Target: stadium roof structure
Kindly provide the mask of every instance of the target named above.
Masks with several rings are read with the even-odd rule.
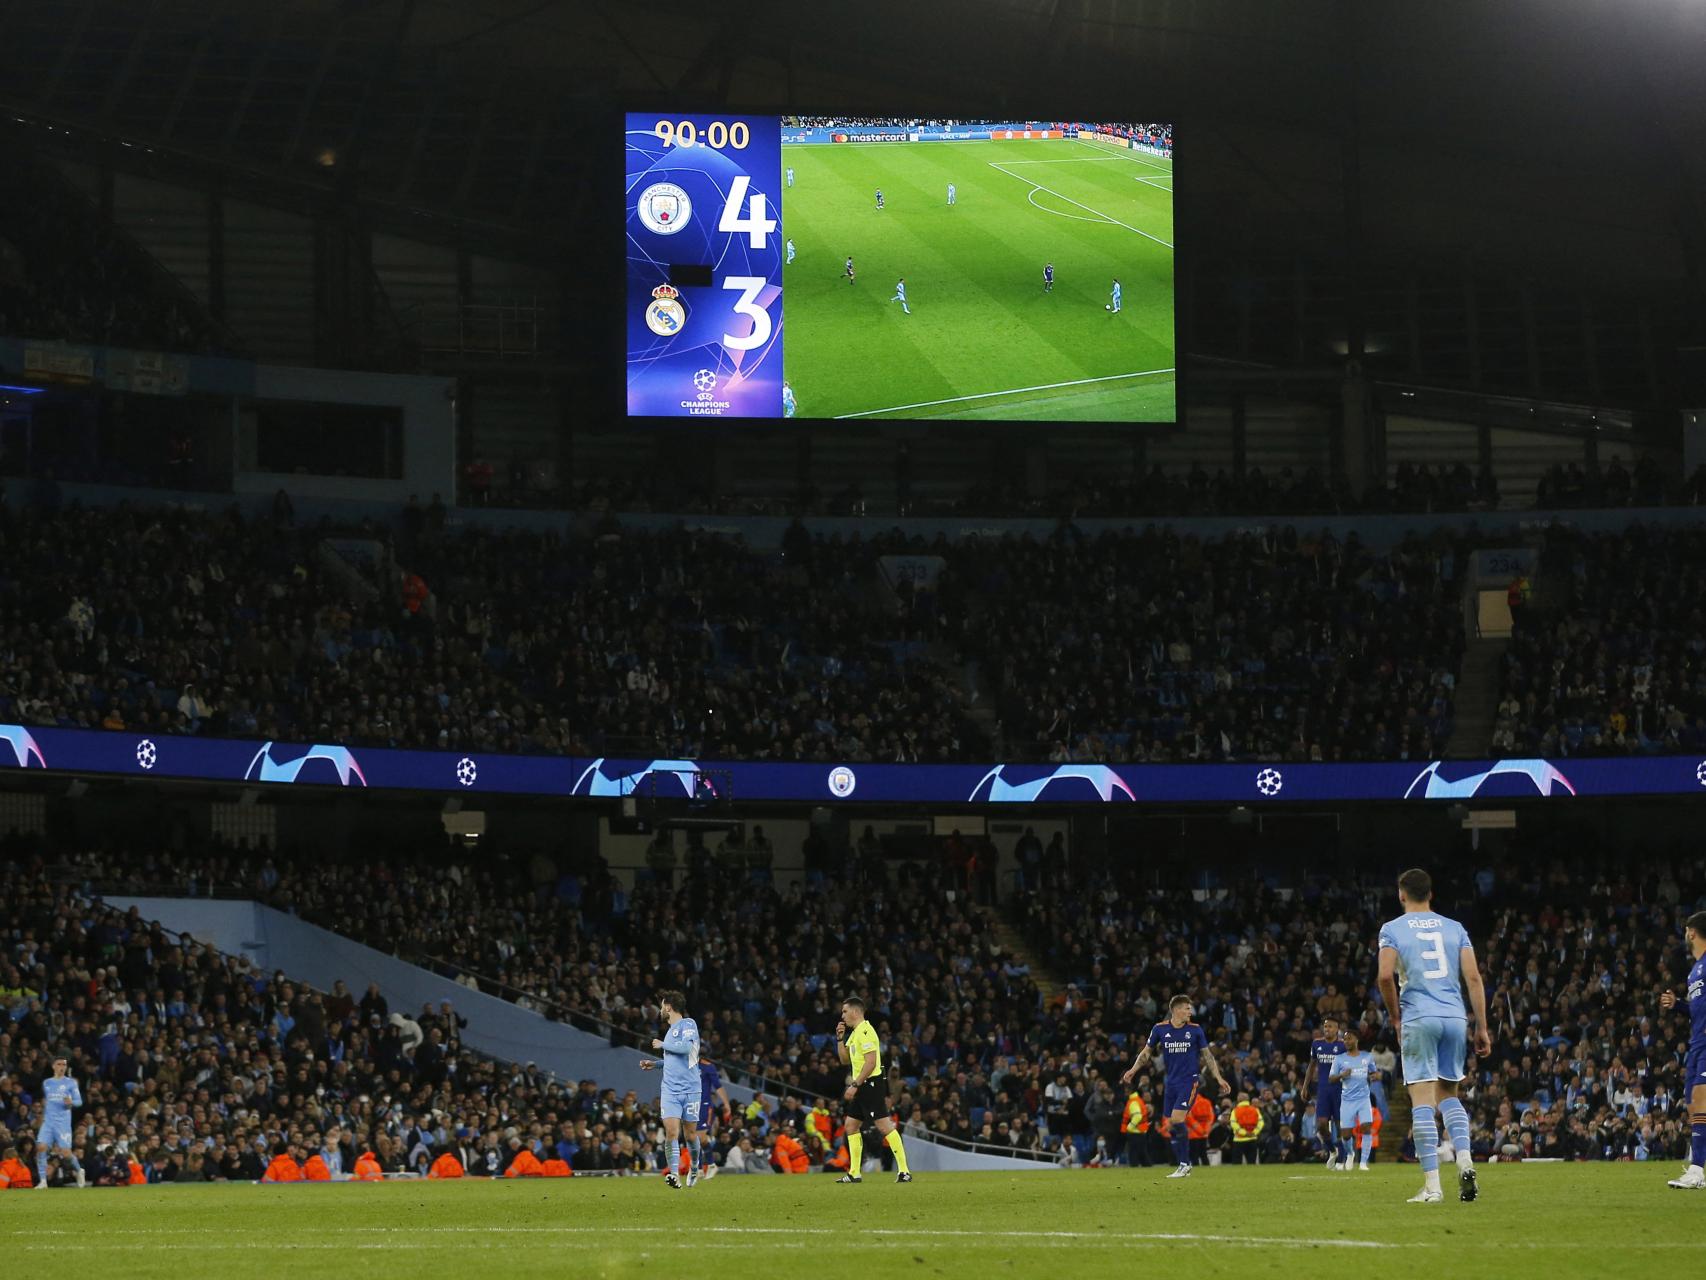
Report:
[[[0,0],[0,106],[22,121],[100,135],[112,149],[274,178],[494,228],[522,229],[554,245],[602,225],[601,176],[613,153],[608,120],[621,107],[975,117],[1174,119],[1180,124],[1182,260],[1239,264],[1232,276],[1197,289],[1207,306],[1241,288],[1270,293],[1290,274],[1312,279],[1308,298],[1279,297],[1281,311],[1339,310],[1354,279],[1376,328],[1382,305],[1458,324],[1458,301],[1480,268],[1471,265],[1429,300],[1441,260],[1492,264],[1519,277],[1490,311],[1533,312],[1528,333],[1586,325],[1583,290],[1631,301],[1618,342],[1640,347],[1634,303],[1706,315],[1706,153],[1706,89],[1693,62],[1706,43],[1706,4],[1685,0],[1416,5],[1387,0],[873,0],[828,10],[770,0],[274,0]]]

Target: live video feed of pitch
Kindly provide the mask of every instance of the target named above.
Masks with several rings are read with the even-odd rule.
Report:
[[[648,417],[767,417],[1164,423],[1176,422],[1172,129],[1166,122],[983,121],[630,113],[626,119],[626,239],[628,294],[628,413]]]

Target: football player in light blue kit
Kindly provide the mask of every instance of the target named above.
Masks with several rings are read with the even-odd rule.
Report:
[[[668,1029],[663,1039],[654,1039],[651,1047],[662,1052],[660,1102],[667,1143],[666,1184],[678,1190],[682,1185],[678,1172],[681,1157],[683,1126],[690,1153],[698,1148],[697,1122],[701,1103],[700,1043],[696,1023],[684,1016],[685,998],[681,991],[667,990],[657,994],[660,1011],[668,1022]],[[698,1170],[690,1155],[686,1186],[691,1187],[697,1182]],[[656,1060],[646,1059],[641,1064],[642,1069],[652,1069],[660,1065]]]
[[[1706,1189],[1706,912],[1696,912],[1687,918],[1684,933],[1691,959],[1685,998],[1691,1025],[1690,1038],[1685,1062],[1687,1101],[1691,1125],[1691,1144],[1690,1163],[1682,1175],[1666,1184],[1673,1189]],[[1667,990],[1660,996],[1660,1008],[1668,1013],[1680,1002],[1673,991]]]
[[[896,293],[889,301],[900,301],[906,314],[910,315],[910,309],[907,301],[905,287],[904,278],[897,280]]]
[[[1348,1149],[1357,1125],[1362,1123],[1363,1129],[1360,1146],[1360,1171],[1369,1171],[1373,1141],[1373,1108],[1370,1096],[1370,1085],[1379,1072],[1369,1052],[1359,1050],[1359,1038],[1354,1032],[1347,1032],[1343,1038],[1344,1052],[1335,1057],[1330,1070],[1330,1078],[1340,1086],[1339,1123],[1342,1137]],[[1343,1171],[1349,1171],[1354,1163],[1348,1153],[1342,1165]]]
[[[1432,912],[1432,883],[1428,872],[1414,868],[1400,875],[1397,892],[1405,913],[1384,925],[1379,933],[1378,984],[1401,1045],[1403,1070],[1413,1107],[1413,1140],[1424,1174],[1424,1187],[1410,1203],[1436,1203],[1442,1199],[1438,1170],[1438,1112],[1456,1150],[1460,1200],[1473,1201],[1479,1193],[1471,1154],[1469,1117],[1457,1095],[1466,1060],[1468,1025],[1462,989],[1466,984],[1475,1021],[1474,1050],[1482,1058],[1491,1054],[1483,981],[1467,931],[1461,923]]]
[[[782,398],[784,417],[790,418],[795,416],[797,411],[797,403],[790,384],[784,379],[782,393]]]
[[[786,262],[790,264],[795,260],[796,254],[795,244],[791,238],[786,239]]]
[[[947,185],[947,203],[949,207],[953,207],[956,203],[956,188],[952,182]]]
[[[58,1150],[65,1153],[75,1173],[77,1186],[86,1186],[84,1171],[73,1150],[72,1110],[84,1105],[78,1084],[68,1073],[68,1060],[58,1056],[52,1063],[53,1075],[44,1079],[42,1090],[43,1120],[37,1135],[37,1190],[47,1188],[47,1162],[51,1151]]]
[[[1112,286],[1111,301],[1107,309],[1113,313],[1120,313],[1122,305],[1122,289],[1119,280],[1113,279]]]
[[[795,169],[792,165],[786,167],[786,185],[789,189],[795,184]]]

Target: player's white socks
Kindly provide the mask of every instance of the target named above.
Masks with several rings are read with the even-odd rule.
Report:
[[[1424,1189],[1431,1194],[1441,1194],[1441,1186],[1439,1173],[1437,1169],[1424,1172]]]

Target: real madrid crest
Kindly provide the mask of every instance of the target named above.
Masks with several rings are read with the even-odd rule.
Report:
[[[658,235],[673,235],[689,224],[693,205],[686,191],[674,183],[660,182],[648,186],[639,197],[637,211],[640,220],[649,230]]]
[[[659,285],[652,290],[653,301],[646,308],[645,319],[649,329],[658,336],[671,337],[680,331],[685,321],[685,311],[679,300],[679,290],[667,283]]]

